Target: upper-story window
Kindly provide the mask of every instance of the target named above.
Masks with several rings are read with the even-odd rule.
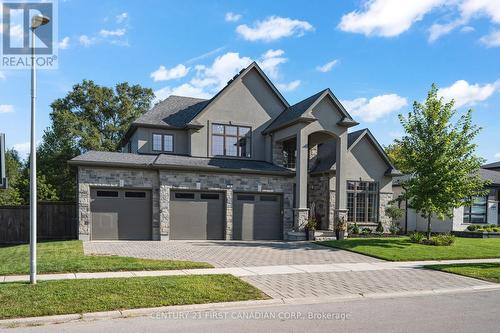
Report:
[[[152,149],[153,151],[164,152],[173,152],[173,135],[169,134],[153,134],[152,139]]]
[[[212,155],[217,156],[251,157],[251,127],[219,124],[212,124]]]

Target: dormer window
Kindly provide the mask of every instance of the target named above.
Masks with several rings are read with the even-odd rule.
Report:
[[[251,157],[251,127],[220,124],[212,124],[212,155],[216,156]]]
[[[173,152],[173,135],[169,134],[153,134],[152,137],[152,150],[156,152]]]

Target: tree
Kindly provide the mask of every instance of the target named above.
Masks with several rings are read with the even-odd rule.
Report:
[[[6,172],[8,180],[9,187],[7,189],[3,190],[0,189],[0,205],[22,205],[22,199],[19,192],[17,186],[19,182],[22,168],[22,164],[18,154],[16,150],[11,149],[6,151],[5,159],[6,165]]]
[[[98,85],[88,79],[74,86],[72,90],[63,98],[55,100],[51,105],[53,111],[50,116],[53,124],[45,131],[42,142],[38,149],[39,161],[39,170],[49,184],[53,185],[59,198],[63,200],[74,199],[76,191],[76,175],[75,170],[67,165],[67,161],[76,156],[89,150],[110,151],[116,151],[126,132],[135,119],[150,108],[154,95],[151,89],[126,83],[119,83],[113,88]]]
[[[394,140],[394,142],[384,147],[384,149],[389,158],[391,162],[395,167],[397,169],[403,173],[406,174],[410,172],[410,167],[409,167],[405,165],[404,166],[405,160],[402,155],[401,142],[398,140]]]
[[[475,155],[476,145],[472,142],[481,129],[472,123],[472,110],[468,110],[464,115],[458,116],[454,107],[454,101],[444,103],[443,99],[438,97],[437,87],[433,84],[424,104],[414,101],[413,109],[407,116],[399,115],[400,122],[405,130],[405,134],[401,141],[401,156],[403,160],[403,165],[408,166],[410,172],[413,176],[403,185],[405,189],[404,196],[412,207],[428,219],[427,238],[431,237],[431,218],[434,214],[441,220],[446,216],[452,218],[453,209],[466,205],[470,205],[474,196],[486,194],[484,189],[487,183],[481,180],[477,172],[484,161]],[[451,120],[457,115],[458,119],[454,124]]]
[[[47,182],[46,177],[39,172],[37,172],[37,201],[55,201],[60,200],[55,189],[52,185]],[[16,185],[23,204],[29,204],[30,200],[30,170],[29,159],[27,159],[22,171],[21,176],[17,185]]]

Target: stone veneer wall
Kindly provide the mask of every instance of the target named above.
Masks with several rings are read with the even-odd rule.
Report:
[[[163,170],[159,171],[132,169],[125,169],[86,167],[79,167],[78,199],[79,239],[88,240],[91,234],[90,187],[97,187],[150,189],[152,193],[152,228],[153,240],[165,240],[169,239],[170,220],[169,207],[171,189],[208,190],[220,191],[226,193],[226,239],[232,239],[232,202],[233,192],[259,192],[259,186],[261,191],[267,193],[273,192],[283,194],[283,231],[285,240],[288,232],[293,229],[293,177],[263,175],[204,173]]]
[[[284,143],[280,142],[273,141],[272,148],[272,163],[276,164],[274,165],[282,166],[284,165],[283,156],[283,144]]]
[[[134,169],[120,169],[88,167],[78,167],[78,207],[79,229],[79,240],[90,240],[91,231],[90,190],[91,187],[125,188],[150,189],[152,192],[152,201],[153,205],[152,210],[152,234],[154,240],[160,240],[160,219],[159,190],[158,171]]]
[[[321,224],[317,228],[324,230],[328,229],[329,225],[329,212],[330,202],[329,175],[309,175],[308,180],[308,206],[312,208],[312,203],[315,203],[315,211],[317,216],[319,216]]]
[[[160,222],[161,239],[168,239],[170,226],[169,215],[169,194],[171,189],[190,189],[194,190],[198,189],[197,183],[200,183],[199,189],[204,190],[213,190],[224,191],[226,194],[226,239],[232,239],[232,219],[233,215],[232,198],[234,192],[259,192],[259,184],[263,193],[270,193],[274,192],[283,194],[283,227],[284,239],[287,239],[287,232],[293,229],[293,178],[289,177],[266,175],[230,174],[208,173],[202,173],[162,170],[160,173],[160,181],[161,185],[160,192]]]

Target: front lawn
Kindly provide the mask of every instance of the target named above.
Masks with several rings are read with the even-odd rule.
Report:
[[[128,257],[108,256],[85,256],[83,252],[83,246],[82,241],[59,241],[38,243],[37,251],[38,265],[38,273],[88,272],[115,271],[158,270],[186,269],[195,268],[209,268],[213,266],[206,263],[201,263],[186,261],[158,260],[142,259]],[[0,247],[0,275],[29,274],[29,245],[24,244],[14,246]]]
[[[434,246],[411,243],[408,237],[397,237],[377,238],[357,238],[341,240],[318,242],[318,244],[351,251],[382,259],[393,261],[441,260],[452,259],[500,258],[500,239],[491,238],[487,239],[461,238],[457,237],[454,244],[450,246]]]
[[[174,305],[237,301],[269,298],[255,287],[231,275],[200,275],[198,276],[176,276],[129,278],[41,281],[35,285],[24,283],[0,283],[0,319],[93,312]]]
[[[476,264],[463,264],[441,265],[434,265],[424,266],[427,268],[443,271],[480,279],[496,283],[500,283],[500,263],[478,263]]]

